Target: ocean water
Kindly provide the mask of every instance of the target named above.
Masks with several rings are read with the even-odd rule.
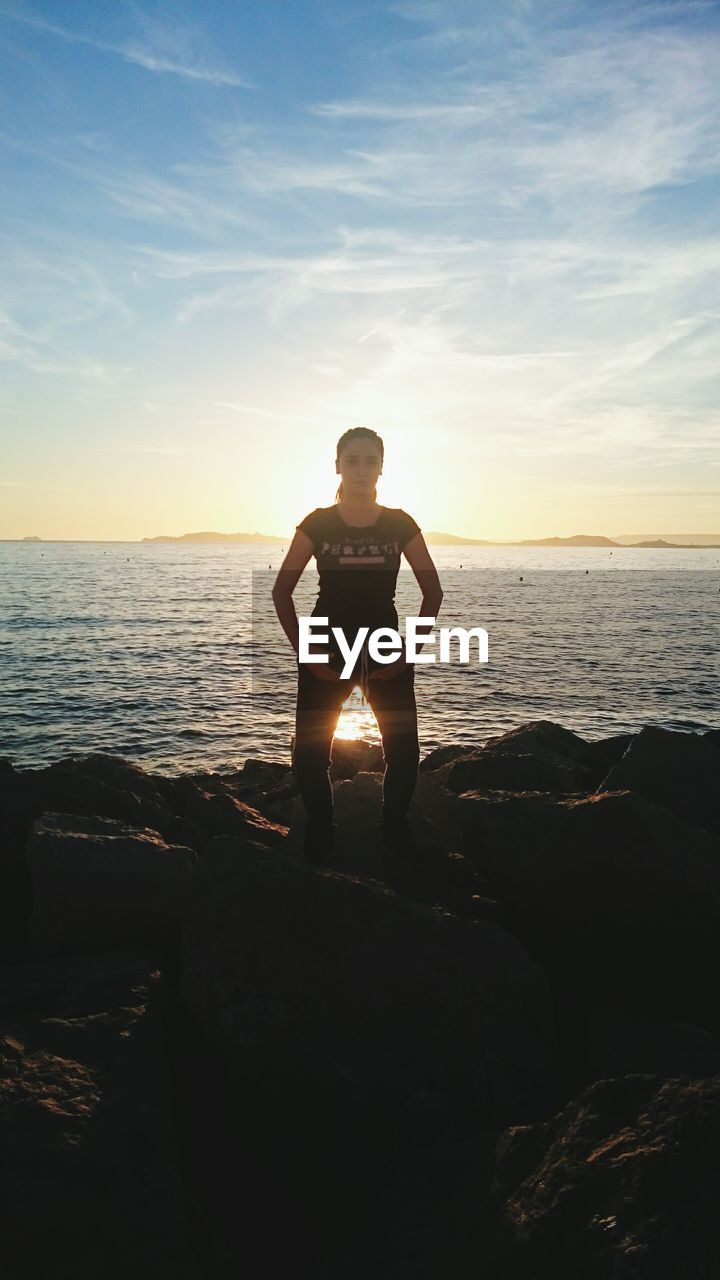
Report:
[[[279,546],[249,544],[39,543],[0,542],[0,753],[19,767],[39,767],[69,754],[108,751],[164,773],[239,768],[248,756],[289,761],[295,702],[295,658],[275,616],[269,593],[283,554]],[[418,666],[415,681],[422,755],[446,742],[477,743],[531,719],[552,719],[590,739],[655,725],[682,731],[720,727],[720,551],[493,547],[431,547],[445,593],[436,627],[483,627],[488,633],[489,662],[452,663]],[[338,735],[379,738],[373,715],[356,690],[340,716]],[[400,619],[420,612],[420,590],[409,567],[399,574],[396,602]],[[312,560],[295,592],[297,613],[311,612],[317,578]]]

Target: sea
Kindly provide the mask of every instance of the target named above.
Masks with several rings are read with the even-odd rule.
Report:
[[[19,768],[39,768],[65,757],[106,751],[164,775],[241,769],[248,758],[290,762],[297,673],[295,656],[277,620],[270,593],[286,547],[260,543],[22,542],[0,542],[0,754]],[[447,742],[475,745],[531,720],[549,719],[591,740],[655,725],[682,732],[720,728],[720,549],[690,549],[430,546],[445,594],[433,635],[422,651],[437,661],[416,666],[415,688],[422,755]],[[357,688],[342,708],[335,736],[380,741],[373,713]],[[480,629],[487,634],[487,662],[472,636],[466,662],[460,662],[459,640],[451,641],[449,662],[439,662],[441,628]],[[421,593],[412,571],[404,564],[395,596],[402,634],[406,615],[420,615]],[[311,613],[318,576],[311,560],[294,593],[298,615]]]

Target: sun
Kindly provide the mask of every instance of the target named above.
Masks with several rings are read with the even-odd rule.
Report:
[[[369,704],[364,703],[359,689],[355,689],[349,696],[341,711],[334,737],[346,740],[362,739],[375,742],[380,742],[380,735],[376,719]]]

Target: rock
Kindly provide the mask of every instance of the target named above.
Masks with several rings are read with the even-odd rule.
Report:
[[[332,743],[329,775],[332,781],[351,777],[359,771],[378,772],[384,771],[384,759],[382,747],[379,743],[375,743],[362,739],[347,739],[335,737]],[[295,734],[291,738],[291,754],[294,750]]]
[[[333,740],[330,773],[331,781],[351,778],[360,772],[382,774],[385,766],[382,745],[359,739],[355,740],[336,738]]]
[[[679,1276],[697,1277],[714,1275],[717,1270],[717,1206],[720,1195],[720,1175],[716,1155],[720,1134],[720,1079],[674,1079],[664,1083],[650,1075],[633,1075],[594,1084],[574,1098],[556,1117],[542,1124],[509,1129],[499,1141],[492,1191],[495,1219],[485,1223],[488,1244],[467,1251],[462,1260],[468,1270],[449,1270],[452,1275],[477,1274],[492,1280],[573,1280],[586,1276],[606,1280],[632,1276],[634,1280],[675,1280]]]
[[[287,1099],[293,1107],[306,1087],[312,1096],[327,1097],[327,1117],[338,1099],[349,1112],[363,1114],[370,1125],[408,1123],[408,1108],[421,1090],[429,1090],[448,1110],[451,1125],[463,1125],[461,1117],[518,1113],[536,1105],[550,1081],[553,1035],[552,1009],[544,979],[518,942],[496,925],[463,920],[395,897],[388,889],[344,875],[317,871],[249,843],[213,840],[202,866],[195,910],[185,926],[185,959],[180,998],[205,1027],[210,1041],[218,1046],[239,1093],[263,1085],[279,1106]]]
[[[612,1008],[596,1008],[585,1011],[565,1030],[563,1056],[572,1074],[574,1091],[596,1080],[631,1074],[655,1074],[668,1078],[682,1075],[697,1077],[720,1075],[720,1039],[701,1027],[689,1023],[661,1021],[652,1010],[623,1006]]]
[[[506,750],[498,751],[488,747],[473,756],[457,759],[436,770],[434,775],[443,786],[457,794],[470,790],[531,791],[545,791],[553,793],[576,793],[591,790],[592,778],[589,770],[558,756],[545,755],[513,754]]]
[[[628,789],[665,808],[687,823],[720,835],[720,752],[706,734],[682,733],[646,726],[633,739],[619,762],[613,766],[598,788],[599,792]]]
[[[440,830],[447,845],[452,848],[461,848],[463,839],[463,826],[461,818],[461,808],[458,795],[443,785],[441,766],[437,770],[424,772],[419,774],[414,794],[413,801],[424,815]]]
[[[87,757],[97,765],[97,773],[103,773],[117,783],[135,781],[136,791],[116,790],[102,777],[82,772],[86,757],[58,762],[42,770],[22,772],[7,780],[0,774],[0,840],[4,839],[16,856],[22,854],[33,821],[47,811],[109,818],[158,831],[168,843],[186,844],[200,849],[209,837],[201,828],[178,817],[168,808],[161,797],[155,799],[155,786],[147,776],[117,757]]]
[[[4,1019],[0,1040],[0,1110],[2,1114],[3,1154],[0,1195],[3,1208],[2,1263],[7,1275],[41,1276],[50,1268],[53,1275],[88,1280],[171,1275],[181,1280],[195,1280],[199,1276],[222,1280],[235,1274],[226,1252],[182,1180],[170,1105],[170,1080],[162,1030],[167,1003],[166,986],[150,955],[142,952],[116,952],[89,959],[76,958],[22,965],[0,971],[0,1004]]]
[[[485,750],[491,749],[495,754],[506,753],[512,755],[531,755],[539,757],[546,754],[564,759],[577,765],[586,766],[592,755],[588,743],[578,735],[551,721],[541,720],[528,723],[494,737],[489,737],[484,745]]]
[[[203,790],[191,778],[164,779],[163,790],[167,802],[175,813],[190,821],[209,836],[233,835],[254,840],[270,846],[283,844],[288,831],[283,825],[273,822],[248,803],[232,794],[232,783],[226,783],[218,776],[214,791]]]
[[[191,788],[195,789],[194,805],[198,805],[197,793],[207,796],[224,796],[241,801],[269,821],[271,827],[288,826],[293,798],[298,794],[297,782],[287,763],[248,758],[242,769],[225,773],[200,773],[185,775],[181,778],[160,778],[159,785],[168,803],[174,807],[180,797],[187,796]],[[248,837],[264,842],[263,827],[261,823],[256,832],[248,832]],[[268,843],[275,843],[282,839],[282,833],[271,833],[268,837]]]
[[[229,775],[206,775],[204,781],[204,789],[212,791],[212,782],[220,779],[232,788],[232,792],[240,798],[245,798],[257,792],[263,793],[273,789],[289,775],[289,765],[280,761],[272,761],[256,758],[247,758],[241,770]],[[195,778],[199,785],[201,779]]]
[[[336,861],[333,868],[346,874],[356,874],[382,881],[404,897],[431,905],[440,904],[454,913],[474,918],[497,919],[497,905],[483,897],[482,879],[434,821],[413,801],[410,806],[409,819],[417,849],[417,861],[409,864],[386,856],[378,826],[382,812],[382,776],[376,773],[359,772],[352,777],[336,783],[333,788]],[[285,853],[301,861],[306,820],[305,805],[299,797],[294,801]]]
[[[556,793],[573,793],[591,790],[596,783],[590,768],[591,756],[584,740],[560,726],[548,721],[537,721],[488,740],[484,746],[451,758],[433,769],[435,779],[457,795],[466,790],[545,791]]]
[[[34,823],[27,853],[33,888],[33,909],[30,925],[31,943],[36,954],[43,956],[135,946],[165,947],[174,943],[179,922],[190,909],[194,890],[198,856],[192,849],[167,845],[156,831],[134,827],[109,819],[48,813]]]
[[[471,755],[477,750],[473,744],[449,744],[434,749],[420,761],[419,768],[420,773],[432,772],[441,766],[456,759]]]
[[[155,779],[139,766],[111,754],[99,752],[81,756],[70,756],[49,766],[48,771],[51,775],[58,773],[64,774],[71,773],[80,775],[83,779],[94,778],[115,792],[128,793],[159,807],[164,808],[163,798]]]
[[[478,1230],[492,1177],[498,1131],[481,1130],[458,1141],[413,1146],[399,1159],[386,1185],[378,1185],[372,1206],[348,1237],[313,1261],[311,1272],[313,1280],[366,1280],[372,1276],[374,1280],[455,1280],[484,1273],[472,1265],[473,1250],[480,1256],[482,1238]]]
[[[547,972],[561,1007],[632,1003],[651,1006],[663,1016],[710,1025],[716,1007],[715,974],[720,963],[720,865],[714,840],[706,833],[683,824],[671,814],[628,792],[605,793],[583,798],[556,799],[542,794],[512,795],[467,793],[457,800],[466,856],[483,875],[491,897],[498,899],[513,930]]]
[[[237,775],[235,783],[234,794],[251,805],[273,824],[288,827],[290,823],[294,798],[298,795],[298,786],[294,774],[287,764],[248,759],[241,774]]]
[[[616,735],[588,742],[587,764],[591,772],[593,789],[597,789],[609,771],[622,757],[633,740],[634,735],[629,733]]]

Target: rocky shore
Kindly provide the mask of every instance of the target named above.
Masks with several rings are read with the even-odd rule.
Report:
[[[286,761],[248,760],[240,771],[166,777],[106,754],[67,758],[44,769],[20,770],[0,759],[0,1131],[2,1135],[2,1258],[7,1275],[81,1280],[172,1275],[176,1280],[290,1274],[315,1280],[579,1280],[670,1280],[720,1275],[720,1168],[716,1156],[720,1134],[720,730],[695,735],[654,729],[593,742],[542,720],[479,744],[448,744],[423,759],[410,818],[421,855],[416,866],[386,860],[378,841],[383,762],[379,747],[335,740],[332,769],[340,862],[330,870],[306,866],[300,856],[304,809]]]

